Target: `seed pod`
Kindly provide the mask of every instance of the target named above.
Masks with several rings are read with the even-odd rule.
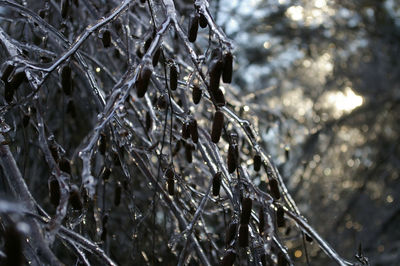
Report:
[[[313,243],[313,239],[309,234],[305,234],[305,237],[306,241],[311,243],[312,241]]]
[[[103,155],[105,155],[107,147],[107,144],[106,135],[103,133],[100,134],[99,145],[98,143],[99,147],[99,149],[98,147],[100,153]]]
[[[147,91],[150,80],[152,74],[152,70],[148,65],[144,65],[141,70],[137,81],[136,84],[137,92],[137,96],[140,98],[144,97],[144,96]]]
[[[223,67],[222,78],[224,83],[231,83],[232,79],[233,60],[233,57],[231,52],[228,52],[223,55]]]
[[[221,262],[220,261],[220,266],[232,266],[234,264],[236,257],[236,253],[233,249],[229,249],[225,254]]]
[[[59,183],[56,178],[51,178],[48,185],[49,187],[49,195],[50,201],[54,206],[58,206],[59,205],[61,192],[60,191]]]
[[[192,140],[194,143],[198,143],[198,137],[199,139],[198,130],[197,121],[195,119],[191,119],[189,122],[189,129],[191,136]]]
[[[30,118],[30,117],[29,115],[24,115],[23,119],[22,120],[22,124],[25,129],[29,124]]]
[[[213,121],[211,136],[211,138],[212,142],[217,143],[219,142],[221,135],[224,123],[224,113],[219,110],[218,109],[215,113]]]
[[[220,79],[222,73],[223,65],[223,61],[219,59],[217,60],[213,60],[212,64],[211,64],[209,73],[210,79],[210,89],[212,93],[216,92],[219,87]]]
[[[64,65],[61,70],[61,80],[62,88],[65,94],[67,95],[71,95],[72,93],[72,82],[71,73],[71,69],[69,65]]]
[[[270,178],[269,181],[269,183],[271,194],[276,200],[280,199],[280,194],[277,180],[273,178]]]
[[[237,144],[232,144],[232,142],[229,146],[228,150],[228,154],[227,161],[228,169],[229,173],[233,173],[236,169],[238,165],[238,149]]]
[[[216,105],[216,106],[221,107],[225,106],[226,102],[225,101],[224,95],[221,89],[218,88],[216,91],[212,92],[212,95],[215,101]]]
[[[173,170],[171,168],[167,168],[167,170],[165,172],[165,177],[168,179],[173,179],[175,175]]]
[[[193,158],[192,155],[193,146],[189,143],[185,143],[185,153],[186,159],[188,163],[192,163]]]
[[[200,27],[205,28],[209,25],[208,24],[206,17],[205,18],[204,14],[200,13],[199,18],[199,23]]]
[[[69,202],[73,209],[77,210],[81,210],[83,207],[83,206],[79,189],[78,188],[76,185],[72,185],[70,191]]]
[[[288,236],[289,235],[291,231],[291,227],[290,226],[286,228],[285,235]]]
[[[151,44],[153,40],[153,36],[151,36],[145,41],[143,49],[145,54],[146,53],[148,49],[149,49]]]
[[[229,246],[234,239],[236,234],[238,224],[236,223],[238,222],[234,222],[230,224],[226,233],[225,242],[226,246]]]
[[[71,166],[70,161],[66,158],[62,158],[59,162],[59,166],[60,170],[71,175]]]
[[[252,202],[251,198],[246,198],[248,197],[244,198],[243,197],[242,204],[241,220],[240,223],[243,224],[248,224],[250,220],[251,213],[252,207]]]
[[[276,213],[277,228],[278,227],[284,227],[285,225],[284,215],[284,211],[282,206],[278,206]]]
[[[216,173],[213,178],[213,194],[214,196],[218,196],[220,192],[221,181],[221,177],[222,173],[220,171]]]
[[[192,15],[189,22],[188,38],[191,43],[195,42],[197,38],[198,29],[199,19],[198,15],[197,14],[193,16],[194,15]]]
[[[115,187],[114,198],[114,206],[119,206],[121,201],[122,187],[120,183],[121,182],[118,182]]]
[[[173,178],[168,178],[167,181],[167,187],[169,195],[173,196],[174,194],[174,184],[175,182]]]
[[[261,166],[261,156],[258,154],[256,154],[253,159],[254,169],[254,170],[258,172],[259,170],[260,172]]]
[[[264,235],[265,227],[265,220],[263,207],[261,207],[259,211],[259,232],[262,237]]]
[[[24,72],[23,68],[17,68],[13,73],[13,75],[11,81],[10,80],[9,84],[14,90],[18,89],[18,88],[24,80],[26,80],[25,70]]]
[[[146,117],[145,122],[146,132],[149,132],[152,127],[153,120],[152,119],[149,111],[146,112]]]
[[[61,7],[61,15],[64,20],[67,17],[70,6],[70,0],[62,0]]]
[[[176,65],[174,64],[172,64],[170,68],[170,88],[173,92],[174,91],[177,89],[178,81],[178,70]]]
[[[200,89],[198,85],[194,85],[193,88],[192,95],[192,99],[194,103],[194,104],[198,104],[200,102],[202,95],[202,90]]]
[[[9,78],[12,72],[13,73],[15,69],[15,66],[9,63],[6,63],[5,67],[2,68],[4,68],[2,73],[1,80],[3,80],[4,83],[8,83],[9,82]]]
[[[184,139],[188,139],[190,137],[190,133],[189,124],[188,122],[184,122],[182,125],[182,129],[181,134],[182,132],[182,138]]]
[[[102,172],[101,176],[102,178],[105,182],[108,181],[109,178],[111,173],[111,169],[106,167],[105,167],[103,171]]]
[[[15,225],[11,225],[6,228],[3,235],[4,239],[4,252],[6,256],[5,260],[0,260],[5,264],[3,265],[12,266],[20,266],[24,265],[23,244],[23,238],[21,234]]]
[[[152,63],[153,67],[157,67],[156,66],[158,63],[160,58],[161,52],[161,48],[158,48],[155,52],[152,59]]]
[[[285,148],[285,160],[288,161],[289,160],[289,156],[290,148],[289,146],[285,146],[284,150]]]
[[[111,32],[109,30],[105,30],[102,35],[102,42],[104,47],[106,48],[110,47],[111,43]]]
[[[239,243],[239,247],[244,247],[248,246],[248,235],[249,233],[248,224],[241,224],[239,227],[239,237],[238,241]]]

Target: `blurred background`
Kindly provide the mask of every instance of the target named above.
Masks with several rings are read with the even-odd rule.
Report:
[[[400,126],[400,63],[400,1],[355,0],[351,1],[331,0],[247,0],[211,1],[215,8],[218,23],[236,43],[236,73],[234,83],[243,105],[241,110],[237,110],[257,125],[263,145],[278,164],[293,196],[308,221],[345,258],[354,258],[360,243],[372,265],[400,265],[400,182],[399,178],[400,158],[399,138]],[[290,232],[286,242],[296,263],[306,262],[301,242],[291,241]],[[334,265],[314,244],[309,250],[311,265]],[[256,182],[264,182],[261,176]]]

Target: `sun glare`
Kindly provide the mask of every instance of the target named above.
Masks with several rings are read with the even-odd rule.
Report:
[[[333,105],[337,111],[349,112],[363,104],[363,97],[354,93],[354,92],[350,87],[346,87],[344,92],[338,91],[329,93],[328,98],[329,103]]]

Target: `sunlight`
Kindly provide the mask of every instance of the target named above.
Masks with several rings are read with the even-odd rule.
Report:
[[[363,97],[354,93],[354,92],[350,87],[346,87],[344,92],[339,91],[337,92],[333,92],[329,93],[328,97],[328,101],[332,104],[333,104],[336,109],[336,110],[340,111],[349,112],[363,104]]]
[[[293,20],[296,21],[298,21],[303,20],[304,16],[304,10],[302,6],[290,6],[292,7],[288,8],[286,12],[288,17]]]

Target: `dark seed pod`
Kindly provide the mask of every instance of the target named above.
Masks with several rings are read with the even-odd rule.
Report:
[[[228,169],[229,173],[233,173],[236,169],[238,165],[238,149],[237,144],[230,144],[228,150],[228,154],[227,161]]]
[[[146,113],[146,117],[145,122],[146,132],[149,132],[152,127],[153,120],[152,119],[149,111],[147,112]]]
[[[198,137],[199,139],[198,130],[197,121],[195,119],[191,119],[189,122],[189,129],[191,136],[192,140],[194,143],[198,143]]]
[[[244,225],[244,224],[248,224],[250,220],[251,213],[252,207],[252,199],[247,197],[242,199],[242,206],[241,219],[240,223]]]
[[[214,196],[218,196],[220,192],[221,181],[221,177],[222,173],[220,172],[218,172],[214,175],[213,180],[213,194]]]
[[[21,234],[15,226],[16,225],[12,225],[8,227],[7,227],[4,232],[4,252],[6,256],[5,261],[2,260],[3,263],[4,261],[4,265],[11,266],[20,266],[24,265],[23,244],[23,238]]]
[[[71,95],[72,93],[72,82],[71,73],[71,69],[69,65],[64,65],[61,70],[61,80],[62,88],[65,94],[67,95]]]
[[[9,83],[11,87],[15,90],[18,89],[18,88],[25,79],[26,81],[26,77],[25,72],[22,68],[18,68],[13,72],[14,74],[12,79],[10,83]]]
[[[186,159],[188,163],[192,163],[193,158],[192,155],[193,146],[189,143],[185,143],[185,153]]]
[[[3,81],[3,82],[7,83],[9,82],[9,78],[12,72],[13,73],[15,69],[15,66],[9,63],[6,63],[6,65],[3,69],[2,75],[1,78]]]
[[[72,185],[70,191],[69,202],[73,208],[73,209],[77,210],[81,210],[83,207],[83,206],[79,189],[78,188],[76,185]]]
[[[70,0],[62,0],[61,7],[61,15],[64,20],[67,17],[70,6]]]
[[[239,227],[239,238],[238,243],[239,241],[239,247],[247,247],[248,245],[248,235],[249,233],[248,224],[241,224]]]
[[[276,213],[277,228],[278,227],[283,227],[285,226],[284,211],[283,207],[282,206],[278,206]]]
[[[104,47],[106,48],[110,47],[111,43],[111,32],[109,30],[105,30],[102,35],[102,42]]]
[[[198,28],[199,22],[199,18],[197,14],[193,16],[191,16],[189,23],[188,38],[191,43],[195,42],[197,38]]]
[[[288,161],[289,160],[290,152],[290,147],[289,146],[285,146],[285,160]]]
[[[224,124],[224,113],[219,110],[218,109],[215,113],[213,121],[211,136],[211,138],[212,142],[217,143],[219,142]]]
[[[231,83],[232,79],[233,65],[233,57],[231,52],[228,52],[223,55],[223,62],[224,66],[223,67],[222,78],[224,83]]]
[[[190,137],[190,133],[189,124],[188,122],[184,122],[182,125],[182,129],[181,134],[182,132],[182,138],[184,139],[188,139]]]
[[[254,170],[258,172],[259,170],[260,172],[261,166],[261,156],[258,154],[256,154],[253,159],[254,169]]]
[[[160,58],[161,52],[161,48],[158,48],[155,52],[152,59],[152,64],[154,68],[158,63]]]
[[[99,147],[99,149],[98,147],[100,153],[103,155],[105,155],[107,147],[107,144],[106,135],[103,133],[100,134],[99,145],[98,143]]]
[[[108,181],[109,178],[111,173],[111,169],[106,167],[105,169],[104,167],[104,169],[101,176],[104,181]]]
[[[285,233],[286,237],[287,236],[289,235],[291,231],[291,227],[287,227]]]
[[[200,27],[205,28],[209,25],[208,24],[206,17],[201,13],[200,12],[199,19],[199,23]]]
[[[121,201],[122,187],[120,183],[118,182],[115,187],[114,198],[114,206],[119,206]]]
[[[313,243],[313,239],[309,234],[305,234],[305,237],[306,241],[311,243],[312,241]]]
[[[212,92],[212,95],[215,101],[216,105],[216,106],[221,107],[226,105],[224,104],[226,104],[224,95],[221,89],[218,88],[216,91]]]
[[[209,75],[210,77],[210,89],[213,94],[219,89],[220,79],[222,73],[223,67],[223,61],[219,59],[220,60],[214,60],[210,67]]]
[[[265,227],[265,222],[264,211],[262,207],[261,207],[259,211],[259,217],[258,215],[259,221],[258,227],[259,229],[259,233],[262,237],[264,235]]]
[[[278,183],[276,179],[272,178],[270,178],[269,181],[269,183],[271,194],[276,200],[280,199],[280,195]]]
[[[234,264],[236,257],[236,253],[233,249],[229,249],[225,254],[221,262],[220,261],[220,266],[232,266]]]
[[[149,49],[151,44],[153,40],[153,37],[151,36],[145,41],[144,45],[143,50],[144,48],[144,53],[146,53],[148,49]]]
[[[137,92],[137,96],[140,98],[144,97],[144,96],[147,91],[150,80],[152,74],[152,70],[148,65],[144,65],[141,70],[137,81],[136,84]]]
[[[49,145],[49,149],[55,161],[58,163],[60,158],[59,157],[59,152],[58,148],[56,144],[51,144],[53,145]]]
[[[59,205],[61,192],[60,191],[59,183],[56,178],[51,178],[48,185],[49,187],[49,195],[50,201],[54,206],[58,206]]]
[[[169,195],[173,196],[174,194],[174,184],[175,182],[173,178],[168,178],[167,181],[167,187]]]
[[[173,179],[175,175],[173,170],[171,169],[173,168],[167,168],[167,170],[165,172],[165,177],[168,179]]]
[[[226,246],[229,246],[234,239],[236,234],[238,224],[236,223],[238,222],[234,222],[230,224],[226,233],[225,242]]]
[[[59,166],[60,170],[71,175],[71,166],[70,161],[66,158],[62,158],[59,162]]]
[[[198,104],[200,102],[202,95],[202,91],[198,85],[195,85],[193,86],[192,97],[194,104]]]
[[[22,124],[25,129],[29,124],[30,118],[30,117],[29,115],[24,115],[23,119],[22,120]]]
[[[157,101],[157,105],[159,109],[163,110],[166,109],[167,105],[167,98],[166,100],[167,95],[165,94],[162,95],[161,94]]]
[[[178,70],[176,65],[174,64],[172,64],[170,68],[170,88],[173,92],[174,91],[177,89],[178,81]]]

